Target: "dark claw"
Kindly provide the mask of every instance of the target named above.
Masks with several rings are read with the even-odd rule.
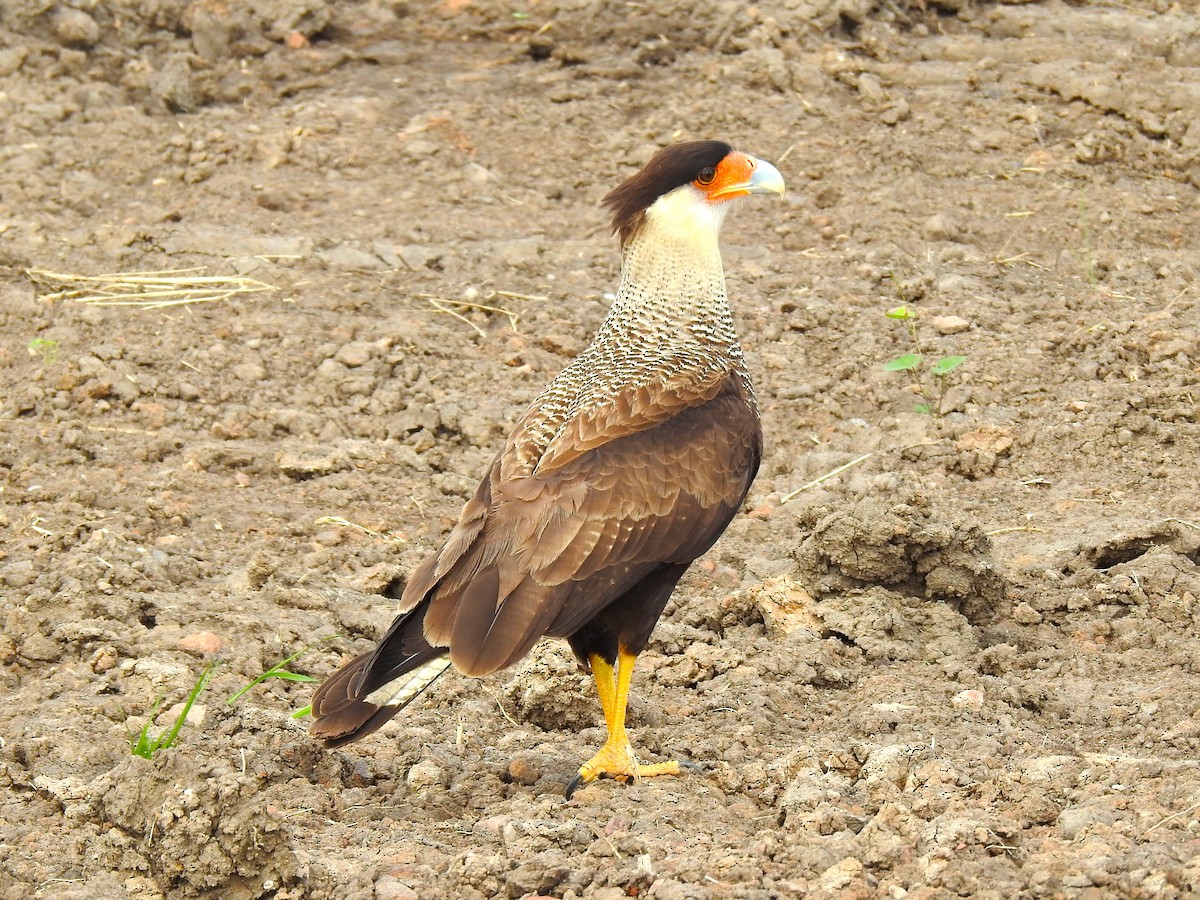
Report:
[[[584,783],[581,775],[577,774],[569,781],[565,793],[565,799],[570,800],[577,789]]]
[[[706,773],[708,769],[705,765],[696,763],[686,760],[678,760],[679,768],[692,772],[702,774]]]

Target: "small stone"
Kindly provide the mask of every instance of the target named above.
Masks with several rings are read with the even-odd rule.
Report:
[[[440,149],[437,144],[427,139],[419,137],[409,137],[401,146],[401,151],[407,156],[412,159],[421,159],[432,156],[438,153]]]
[[[0,77],[8,76],[16,72],[20,68],[27,56],[28,52],[25,47],[19,46],[0,49]]]
[[[1042,615],[1027,602],[1020,602],[1012,612],[1012,619],[1019,624],[1026,625],[1033,625],[1041,623],[1043,619]]]
[[[176,722],[183,713],[187,702],[179,702],[158,716],[156,721],[161,725]],[[206,706],[195,702],[188,711],[185,720],[188,725],[197,726],[202,724],[206,716]]]
[[[930,326],[943,335],[949,335],[961,333],[970,327],[970,321],[954,315],[946,315],[944,316],[934,316],[929,319]]]
[[[89,666],[96,674],[101,674],[110,670],[116,666],[119,660],[119,656],[117,652],[113,647],[105,646],[97,649],[92,655],[89,661]]]
[[[535,784],[541,776],[541,770],[536,764],[526,758],[516,757],[509,763],[509,776],[518,784],[529,786]]]
[[[385,268],[388,264],[374,253],[343,243],[329,249],[320,251],[315,254],[317,258],[327,266],[336,269],[363,269],[367,270]]]
[[[747,590],[751,600],[762,616],[767,630],[775,636],[787,635],[799,629],[806,629],[816,635],[823,634],[825,627],[816,612],[816,604],[812,595],[796,582],[782,576],[768,579]]]
[[[100,27],[92,17],[84,11],[68,7],[58,9],[53,21],[53,32],[57,40],[64,45],[89,48],[95,45],[100,37]]]
[[[913,770],[920,761],[928,757],[928,750],[924,746],[915,744],[895,744],[879,747],[872,750],[862,765],[858,775],[866,785],[888,783],[903,788],[908,781]]]
[[[944,213],[937,213],[926,219],[921,228],[922,237],[928,241],[958,241],[962,235],[962,230],[950,216]]]
[[[321,377],[339,379],[345,376],[347,368],[332,358],[327,358],[317,367],[317,375]]]
[[[352,468],[351,463],[345,452],[335,451],[329,453],[311,454],[284,451],[277,457],[277,465],[282,473],[295,480],[306,480],[314,477],[327,475]]]
[[[478,185],[483,185],[489,182],[496,180],[496,175],[491,171],[475,162],[470,162],[464,168],[464,173],[468,182]]]
[[[406,778],[407,783],[412,789],[421,790],[442,785],[446,779],[443,769],[431,760],[425,759],[411,767]]]
[[[334,356],[337,361],[350,368],[360,367],[368,362],[372,357],[375,348],[370,342],[356,341],[344,345],[338,349]]]
[[[220,637],[211,632],[203,631],[187,635],[179,640],[178,645],[180,649],[202,655],[217,653],[221,648],[223,643]]]
[[[938,410],[943,415],[947,415],[953,412],[963,412],[967,404],[971,400],[973,392],[969,385],[957,384],[947,389],[940,402]]]
[[[955,709],[960,711],[967,710],[976,711],[982,708],[985,697],[982,691],[973,689],[969,689],[960,692],[951,699],[951,704]]]
[[[863,866],[861,862],[851,857],[847,857],[838,863],[830,867],[818,877],[820,886],[825,891],[836,892],[847,888],[853,881],[862,878]]]
[[[375,883],[375,900],[416,900],[420,896],[416,891],[393,876],[383,875]]]
[[[857,86],[860,93],[864,98],[874,101],[880,101],[884,99],[885,95],[881,81],[875,74],[863,72],[859,75],[857,81]]]
[[[1057,817],[1057,823],[1061,836],[1068,841],[1075,841],[1088,831],[1099,827],[1110,826],[1116,821],[1119,814],[1098,804],[1083,804],[1063,809]]]
[[[253,383],[257,383],[266,379],[268,373],[264,366],[256,362],[247,362],[234,365],[230,369],[230,373],[236,378],[242,381]]]
[[[880,119],[885,125],[894,126],[911,117],[911,110],[907,102],[904,98],[899,98],[887,106],[880,114]]]

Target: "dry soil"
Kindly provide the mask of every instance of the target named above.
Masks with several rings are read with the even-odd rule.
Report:
[[[1200,26],[1191,3],[794,0],[772,4],[431,1],[6,0],[0,8],[0,793],[0,898],[97,898],[792,897],[1186,897],[1200,892],[1200,425],[1200,242]],[[563,785],[604,736],[596,700],[562,645],[545,644],[515,669],[479,682],[450,674],[392,726],[346,750],[324,751],[296,717],[312,685],[274,678],[226,699],[276,662],[320,679],[376,638],[394,613],[389,591],[440,541],[521,408],[586,342],[609,305],[619,261],[598,199],[666,142],[716,136],[777,163],[791,186],[786,202],[744,201],[724,230],[728,285],[762,401],[768,453],[744,513],[679,588],[635,676],[634,738],[645,759],[677,754],[704,763],[706,774],[625,785],[603,781],[564,801]],[[260,290],[153,308],[81,302],[103,285],[80,276],[190,269]],[[208,661],[220,662],[174,746],[147,760],[130,754],[130,732],[165,730]],[[884,312],[910,307],[925,365],[912,379],[882,366],[914,348],[907,326]],[[966,362],[940,379],[932,364],[961,354]]]

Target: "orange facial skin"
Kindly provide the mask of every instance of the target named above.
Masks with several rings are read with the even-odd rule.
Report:
[[[759,161],[744,153],[734,150],[724,157],[713,171],[713,177],[707,181],[701,180],[705,173],[691,184],[705,194],[708,201],[715,203],[750,194],[750,181]]]

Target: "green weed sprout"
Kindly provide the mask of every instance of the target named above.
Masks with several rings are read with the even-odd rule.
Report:
[[[132,754],[149,760],[159,751],[173,746],[184,723],[195,702],[204,690],[215,667],[216,663],[208,663],[190,692],[181,711],[170,729],[162,732],[155,739],[150,736],[151,726],[161,704],[161,699],[155,703],[149,719],[143,727],[140,733],[135,736],[130,731],[130,748]]]
[[[59,354],[59,343],[54,340],[46,338],[34,338],[28,342],[27,349],[30,355],[36,356],[41,355],[43,363],[48,364],[57,361]]]
[[[272,678],[276,678],[289,681],[307,683],[317,681],[314,677],[290,671],[285,668],[313,647],[309,645],[270,667],[247,684],[226,699],[226,704],[231,705],[256,686]]]
[[[908,331],[914,350],[884,363],[883,368],[890,372],[907,372],[913,385],[924,400],[917,407],[917,412],[937,415],[947,388],[946,375],[963,364],[968,356],[956,355],[939,358],[928,365],[922,351],[915,314],[906,304],[885,311],[887,317],[904,323]],[[938,385],[937,404],[933,403],[922,374],[925,372],[934,377]]]

